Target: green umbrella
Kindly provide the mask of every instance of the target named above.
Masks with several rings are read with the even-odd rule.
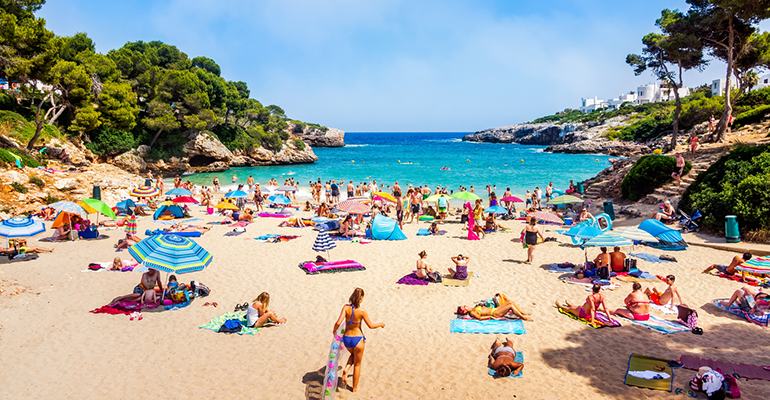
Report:
[[[552,205],[559,205],[577,203],[583,202],[584,200],[574,196],[568,195],[563,195],[554,198],[547,202],[547,204]]]
[[[91,198],[82,199],[78,204],[90,213],[99,213],[113,219],[117,218],[115,214],[111,208],[107,204],[100,200]]]
[[[465,191],[460,191],[462,192],[455,193],[451,195],[451,197],[463,200],[476,200],[481,198],[473,193],[472,193]]]

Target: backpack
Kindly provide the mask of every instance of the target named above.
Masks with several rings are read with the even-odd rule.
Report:
[[[610,277],[610,273],[609,268],[605,266],[597,269],[596,272],[599,277],[600,278],[604,280],[609,279]]]
[[[624,262],[624,270],[625,272],[629,272],[633,269],[637,269],[637,261],[636,259],[627,258]]]

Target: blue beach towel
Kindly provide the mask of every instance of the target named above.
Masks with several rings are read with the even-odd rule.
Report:
[[[430,233],[429,229],[424,228],[420,228],[416,235],[419,236],[426,236],[430,235]]]
[[[647,253],[629,253],[628,256],[634,257],[642,260],[654,263],[667,263],[671,261],[669,261],[660,259],[659,256]]]
[[[281,236],[277,234],[267,234],[262,236],[256,237],[254,238],[255,240],[266,241],[273,238]]]
[[[450,333],[481,333],[504,334],[526,334],[526,330],[521,320],[510,321],[492,320],[481,321],[470,319],[452,319],[450,323]]]
[[[517,351],[514,360],[515,362],[522,363],[524,362],[523,356],[523,352],[519,351]],[[490,368],[488,370],[488,374],[496,378],[501,378],[497,374],[495,370],[494,370]],[[518,374],[514,375],[510,375],[505,378],[521,378],[523,374],[523,368]]]

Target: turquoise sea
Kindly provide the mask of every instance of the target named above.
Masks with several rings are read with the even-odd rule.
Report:
[[[347,132],[345,138],[346,146],[341,148],[313,148],[319,159],[316,163],[279,166],[233,168],[226,172],[184,175],[184,179],[198,185],[210,185],[214,177],[218,176],[223,188],[231,187],[232,176],[236,175],[238,183],[245,183],[249,175],[253,175],[255,180],[264,186],[270,178],[275,178],[281,186],[286,178],[292,177],[304,188],[308,187],[310,181],[345,180],[346,184],[351,180],[356,184],[376,179],[379,184],[391,185],[398,181],[402,188],[408,184],[429,186],[433,191],[438,184],[456,191],[459,185],[467,187],[473,185],[477,193],[486,193],[485,185],[496,185],[498,196],[509,186],[514,194],[521,194],[538,186],[543,189],[552,181],[557,189],[567,189],[570,178],[576,182],[592,177],[610,165],[608,156],[584,154],[576,155],[543,152],[544,146],[527,146],[516,144],[502,144],[462,142],[460,138],[469,133],[455,132],[388,132],[366,133]]]

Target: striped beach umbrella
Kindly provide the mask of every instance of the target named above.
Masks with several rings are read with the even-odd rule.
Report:
[[[363,214],[369,212],[370,210],[369,206],[357,201],[347,200],[338,204],[336,207],[338,210],[354,214]]]
[[[80,205],[73,202],[67,201],[59,201],[48,206],[60,212],[65,212],[71,215],[77,215],[83,218],[88,218],[88,212]]]
[[[617,246],[619,247],[624,246],[632,246],[633,242],[627,239],[617,235],[608,232],[597,236],[591,239],[584,243],[584,246],[593,247],[606,247],[611,248]]]
[[[159,190],[155,188],[148,186],[141,186],[137,188],[136,188],[130,192],[130,195],[136,197],[153,197],[159,194]]]
[[[583,200],[575,196],[571,195],[563,195],[551,199],[551,200],[547,202],[547,204],[552,205],[562,205],[567,204],[578,203],[583,202]]]
[[[129,248],[129,253],[140,263],[150,268],[169,273],[181,274],[203,270],[214,259],[211,254],[189,238],[170,234],[172,235],[155,235],[144,239]]]
[[[224,198],[244,198],[248,197],[248,193],[245,192],[240,190],[234,190],[236,191],[232,191],[225,194]]]
[[[616,235],[630,240],[642,242],[659,242],[656,238],[647,232],[635,227],[620,227],[614,228],[610,232]]]
[[[548,223],[563,224],[563,220],[558,217],[552,213],[543,211],[532,212],[532,213],[528,214],[528,217],[536,217],[539,222]]]
[[[190,196],[193,194],[190,190],[183,188],[179,187],[181,188],[175,188],[166,192],[166,195],[173,196]]]
[[[328,251],[334,248],[336,248],[336,244],[331,238],[327,232],[320,232],[317,237],[312,248],[315,252],[321,252],[326,251],[328,259],[330,260],[330,257]]]
[[[0,237],[6,238],[6,247],[8,247],[8,239],[15,238],[30,238],[44,233],[46,230],[44,223],[41,221],[34,220],[30,218],[20,217],[14,217],[0,222]]]
[[[128,218],[124,225],[125,233],[130,234],[136,234],[137,230],[137,218],[135,214],[131,214]]]
[[[736,269],[739,270],[755,274],[761,274],[765,275],[770,274],[770,258],[766,257],[755,257],[750,260],[743,263],[737,266]]]
[[[372,201],[373,200],[368,197],[362,197],[358,196],[360,197],[351,197],[347,198],[347,201],[354,201],[365,204],[371,204]]]

